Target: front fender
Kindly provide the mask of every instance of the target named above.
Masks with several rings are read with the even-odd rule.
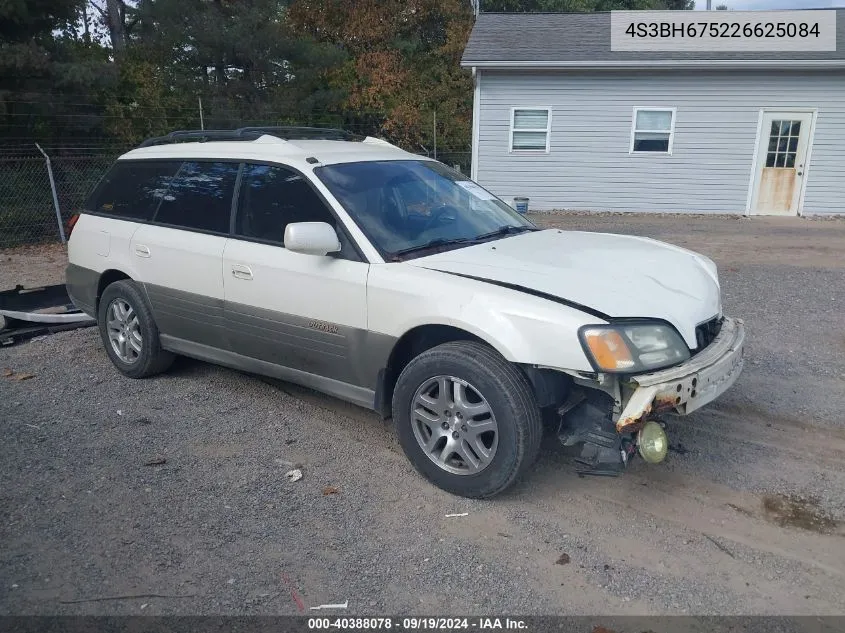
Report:
[[[490,345],[511,362],[578,371],[593,371],[576,335],[579,327],[604,321],[571,307],[515,290],[440,272],[393,263],[371,266],[368,282],[368,330],[398,338],[415,327],[422,325],[447,325],[467,331]]]

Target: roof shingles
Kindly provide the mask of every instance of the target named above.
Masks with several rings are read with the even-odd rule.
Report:
[[[548,66],[557,63],[564,65],[604,65],[615,62],[626,64],[642,62],[645,67],[651,62],[692,61],[700,60],[750,62],[766,60],[825,61],[831,62],[845,61],[845,9],[837,9],[836,13],[837,33],[836,51],[820,52],[646,52],[611,52],[610,30],[611,16],[610,12],[592,13],[481,13],[475,24],[461,62],[462,66],[494,66],[498,63],[510,62],[528,66],[533,62],[540,66]]]

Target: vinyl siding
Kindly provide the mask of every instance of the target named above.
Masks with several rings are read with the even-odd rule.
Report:
[[[746,213],[760,109],[818,109],[817,119],[803,207],[803,214],[845,213],[845,71],[803,72],[775,72],[753,71],[705,72],[523,72],[479,70],[476,172],[478,182],[510,203],[514,196],[529,196],[532,210],[569,209],[710,213]],[[633,107],[677,107],[672,154],[629,154]],[[552,106],[550,153],[509,153],[509,131],[511,107]]]

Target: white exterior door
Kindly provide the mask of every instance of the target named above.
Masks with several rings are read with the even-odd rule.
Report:
[[[751,214],[766,215],[797,215],[800,210],[801,195],[806,174],[807,157],[810,145],[812,124],[814,113],[807,111],[764,111],[755,167],[753,173],[752,196],[750,210]]]

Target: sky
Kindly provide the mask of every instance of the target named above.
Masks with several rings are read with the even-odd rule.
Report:
[[[713,7],[722,4],[726,4],[731,10],[767,10],[790,9],[828,8],[841,7],[845,8],[845,0],[710,0]],[[706,10],[706,0],[696,0],[696,10]]]

